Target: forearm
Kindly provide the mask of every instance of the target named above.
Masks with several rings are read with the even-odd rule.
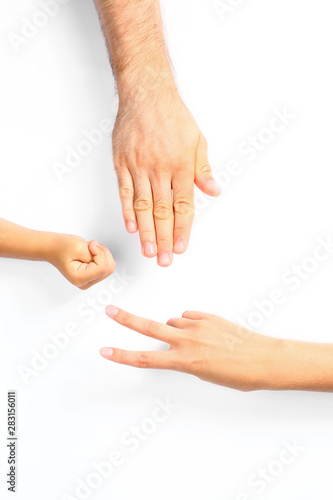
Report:
[[[115,271],[115,263],[112,256],[107,247],[100,244],[93,240],[89,242],[78,236],[67,234],[47,232],[31,230],[0,218],[0,257],[39,261],[47,261],[58,269],[65,277],[70,282],[82,290],[86,290],[96,283],[100,282]]]
[[[272,359],[270,371],[266,380],[263,381],[261,389],[288,390],[299,390],[320,391],[333,392],[333,344],[325,344],[288,340],[276,340],[276,352],[272,354]]]
[[[137,88],[146,88],[147,84],[151,85],[152,80],[172,88],[174,84],[165,43],[160,8],[159,0],[95,0],[96,5],[104,32],[108,47],[111,61],[117,83],[120,100],[123,96],[137,92]]]
[[[2,219],[0,219],[0,257],[15,258],[29,260],[49,260],[50,256],[50,251],[53,246],[53,241],[55,237],[55,233],[50,233],[32,230]]]
[[[181,318],[171,318],[166,325],[132,315],[113,306],[109,306],[106,310],[107,315],[124,326],[170,345],[170,349],[166,351],[135,352],[112,348],[101,349],[102,356],[115,362],[143,368],[155,368],[170,369],[193,374],[203,380],[244,391],[261,390],[300,390],[333,392],[333,344],[324,344],[278,339],[258,334],[217,316],[196,311],[185,311]]]

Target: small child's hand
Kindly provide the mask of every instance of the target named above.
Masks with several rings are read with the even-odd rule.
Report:
[[[108,248],[94,241],[87,242],[85,239],[77,236],[64,234],[59,234],[53,242],[53,246],[50,250],[49,262],[55,266],[64,276],[68,281],[82,290],[86,290],[95,284],[103,280],[115,271],[116,264]]]

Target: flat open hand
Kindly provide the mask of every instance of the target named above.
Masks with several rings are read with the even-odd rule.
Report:
[[[141,94],[139,98],[132,95],[121,98],[117,117],[113,133],[113,154],[115,170],[118,178],[124,220],[127,230],[134,234],[139,228],[142,252],[145,257],[157,257],[159,266],[169,266],[172,262],[174,253],[181,254],[187,249],[194,213],[194,183],[206,194],[216,196],[220,194],[220,190],[213,178],[207,155],[207,143],[190,113],[176,91],[160,89]]]

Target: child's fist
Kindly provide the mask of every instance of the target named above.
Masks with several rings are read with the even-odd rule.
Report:
[[[51,251],[50,261],[65,277],[68,281],[82,290],[86,290],[93,285],[103,280],[115,271],[116,264],[108,248],[93,240],[88,242],[83,238],[76,236],[64,234],[58,235]]]

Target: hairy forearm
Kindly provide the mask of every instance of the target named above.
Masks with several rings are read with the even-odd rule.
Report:
[[[117,177],[125,224],[128,232],[133,233],[139,231],[142,254],[148,258],[157,257],[157,263],[164,267],[171,265],[174,253],[180,254],[186,251],[189,241],[194,211],[194,182],[206,195],[219,196],[220,190],[213,178],[207,155],[207,142],[181,98],[174,80],[165,43],[159,0],[95,0],[107,43],[118,89],[119,106],[112,137],[113,162]]]
[[[169,62],[164,37],[159,0],[95,0],[96,5],[104,32],[110,54],[110,58],[117,83],[120,96],[138,88],[145,88],[146,84],[151,84],[151,79],[161,84],[170,86],[174,85],[171,68]]]
[[[39,231],[31,230],[3,219],[0,219],[0,257],[23,259],[28,260],[49,260],[51,250],[53,247],[53,241],[56,236],[54,233],[48,233]]]
[[[325,344],[288,340],[277,340],[275,353],[273,353],[272,360],[270,367],[270,373],[263,385],[262,389],[289,390],[299,390],[320,391],[333,392],[333,344]]]

